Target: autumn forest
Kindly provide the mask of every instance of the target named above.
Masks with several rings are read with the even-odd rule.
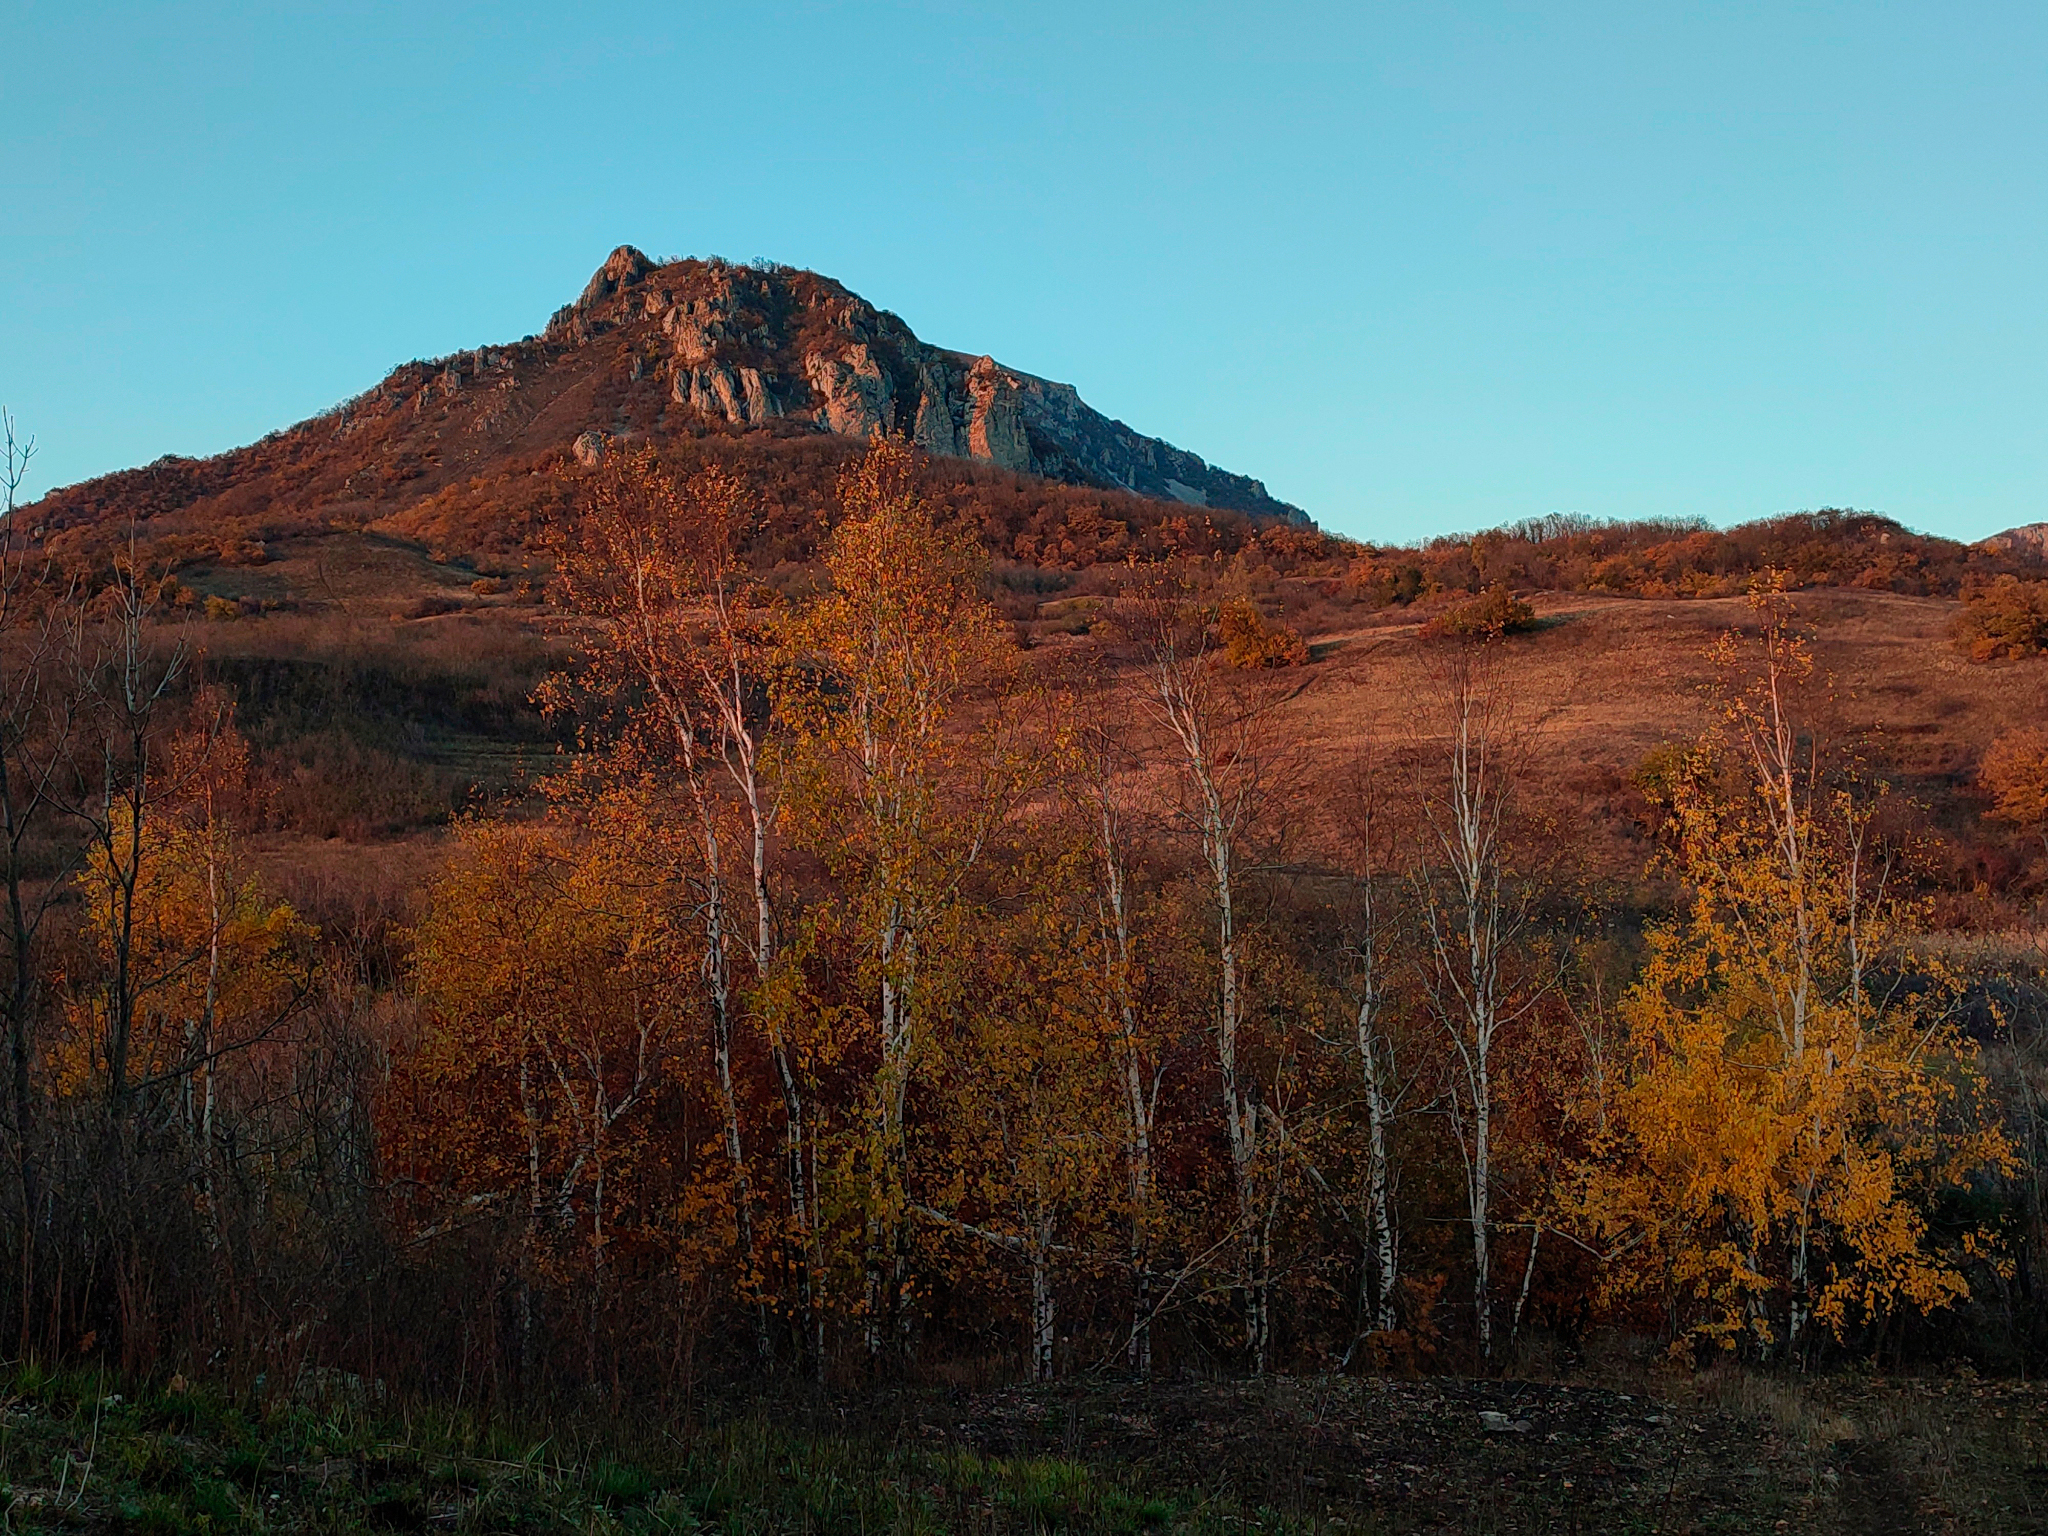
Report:
[[[566,486],[543,538],[564,647],[535,695],[556,747],[525,795],[462,812],[441,857],[385,929],[322,926],[279,896],[248,851],[267,814],[240,698],[165,566],[133,540],[68,573],[7,531],[0,778],[6,860],[4,1326],[13,1354],[283,1381],[320,1369],[484,1405],[569,1393],[631,1399],[757,1376],[829,1383],[1330,1372],[1499,1374],[1624,1336],[1673,1364],[2038,1363],[2043,1345],[2039,963],[1960,940],[1936,912],[1913,819],[1876,764],[1838,738],[1794,571],[1750,561],[1743,618],[1711,644],[1712,725],[1634,770],[1652,851],[1626,880],[1596,865],[1543,789],[1545,716],[1517,676],[1532,611],[1503,572],[1430,622],[1402,730],[1362,744],[1308,796],[1301,749],[1275,712],[1299,686],[1310,643],[1208,555],[1167,552],[1104,566],[1086,648],[1020,645],[981,535],[929,495],[915,450],[884,440],[845,461],[819,516],[814,577],[769,580],[761,493],[742,471],[613,443]],[[2048,823],[2048,742],[2020,730],[2001,740],[1984,780],[2019,843]],[[1992,585],[1961,651],[2025,621]],[[1365,551],[1350,584],[1397,602],[1401,565]]]

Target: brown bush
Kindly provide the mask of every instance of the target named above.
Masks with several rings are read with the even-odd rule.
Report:
[[[1436,582],[1423,569],[1419,563],[1369,555],[1354,561],[1343,580],[1343,589],[1373,607],[1380,608],[1411,603],[1419,598],[1431,596],[1438,590]]]
[[[2048,836],[2048,728],[2033,726],[2010,731],[1999,738],[1985,756],[1979,782],[1993,796],[1993,813],[2001,819]]]
[[[1496,583],[1477,597],[1439,613],[1424,624],[1421,631],[1423,638],[1496,639],[1508,634],[1526,632],[1536,627],[1536,615],[1531,604],[1515,597],[1504,583]]]
[[[399,612],[393,615],[394,620],[419,619],[439,616],[461,611],[467,606],[461,599],[442,593],[432,593],[416,599]]]
[[[2006,574],[1987,586],[1966,593],[1964,609],[1955,622],[1955,636],[1958,645],[1976,662],[2023,658],[2048,650],[2048,581],[2023,580]]]
[[[1236,598],[1224,604],[1219,617],[1219,636],[1224,647],[1225,660],[1232,666],[1245,669],[1272,668],[1304,664],[1308,659],[1308,647],[1298,632],[1282,625],[1269,623],[1250,599]]]

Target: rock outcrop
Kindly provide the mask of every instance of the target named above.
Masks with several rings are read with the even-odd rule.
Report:
[[[2005,554],[2048,561],[2048,521],[2014,527],[1979,541],[1981,547]]]
[[[1261,482],[1216,469],[1196,455],[1135,431],[1085,405],[1073,387],[1007,368],[991,357],[950,352],[923,342],[896,316],[872,306],[831,279],[785,267],[696,259],[657,264],[632,247],[619,247],[600,267],[576,302],[555,314],[544,336],[549,342],[581,349],[604,338],[629,344],[631,377],[664,376],[673,405],[743,428],[794,421],[854,439],[901,432],[929,453],[965,458],[1072,483],[1124,490],[1185,503],[1307,522],[1305,513],[1270,496]]]

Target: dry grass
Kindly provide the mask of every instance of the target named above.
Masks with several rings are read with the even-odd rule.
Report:
[[[1696,739],[1716,715],[1715,674],[1706,650],[1721,634],[1751,619],[1745,599],[1652,600],[1538,594],[1538,631],[1499,643],[1521,708],[1535,732],[1533,776],[1544,811],[1570,831],[1593,870],[1626,879],[1640,871],[1649,849],[1639,800],[1627,785],[1635,768],[1658,746]],[[1833,686],[1817,699],[1824,731],[1863,756],[1880,776],[1933,808],[1936,823],[1957,834],[1973,834],[1978,807],[1966,797],[1984,747],[2015,719],[2048,713],[2048,658],[1989,666],[1972,665],[1945,640],[1956,605],[1952,600],[1826,590],[1799,594],[1797,609],[1815,628],[1815,658]],[[1406,766],[1431,729],[1429,709],[1443,652],[1396,610],[1385,610],[1357,626],[1311,635],[1313,663],[1286,682],[1291,694],[1275,713],[1275,733],[1299,745],[1306,789],[1297,816],[1315,840],[1334,835],[1355,765],[1375,758],[1395,790],[1406,788]]]
[[[2048,1530],[2048,1393],[2032,1382],[1980,1380],[1968,1372],[1945,1378],[1880,1378],[1851,1373],[1806,1377],[1767,1375],[1730,1367],[1706,1373],[1684,1388],[1719,1409],[1773,1426],[1787,1453],[1787,1471],[1804,1478],[1807,1507],[1834,1522],[1821,1528],[1852,1532],[2011,1532]]]

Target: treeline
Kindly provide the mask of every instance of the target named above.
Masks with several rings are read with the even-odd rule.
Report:
[[[1648,597],[1706,597],[1739,595],[1766,571],[1788,588],[1832,586],[1920,595],[1954,596],[2004,577],[2042,577],[2042,562],[2027,555],[1915,533],[1887,517],[1845,509],[1783,515],[1718,530],[1701,519],[1602,520],[1575,514],[1552,514],[1473,535],[1437,538],[1417,549],[1369,549],[1345,577],[1348,585],[1380,604],[1407,602],[1441,592],[1478,592],[1497,584],[1514,589],[1599,592]]]
[[[679,478],[650,454],[615,451],[584,480],[550,550],[584,655],[544,696],[581,745],[536,810],[469,821],[405,931],[321,930],[249,873],[262,796],[228,692],[197,684],[178,628],[157,623],[158,576],[119,562],[89,602],[51,588],[10,551],[0,741],[8,1059],[0,1314],[22,1354],[108,1353],[135,1370],[192,1361],[284,1381],[322,1365],[485,1400],[559,1389],[670,1390],[712,1374],[1452,1367],[1488,1369],[1615,1328],[1690,1358],[1968,1355],[2011,1366],[2040,1354],[2042,984],[2037,956],[1967,960],[1924,929],[1884,791],[1818,744],[1800,702],[1818,680],[1781,593],[1760,587],[1754,623],[1722,644],[1726,712],[1716,731],[1651,765],[1670,908],[1642,922],[1615,914],[1572,864],[1570,829],[1543,823],[1511,639],[1447,639],[1410,731],[1352,765],[1342,803],[1308,835],[1271,652],[1290,643],[1213,586],[1214,565],[1133,565],[1073,671],[1021,650],[990,598],[985,546],[934,506],[910,451],[882,443],[848,465],[808,588],[778,592],[755,557],[758,493],[715,463]]]

